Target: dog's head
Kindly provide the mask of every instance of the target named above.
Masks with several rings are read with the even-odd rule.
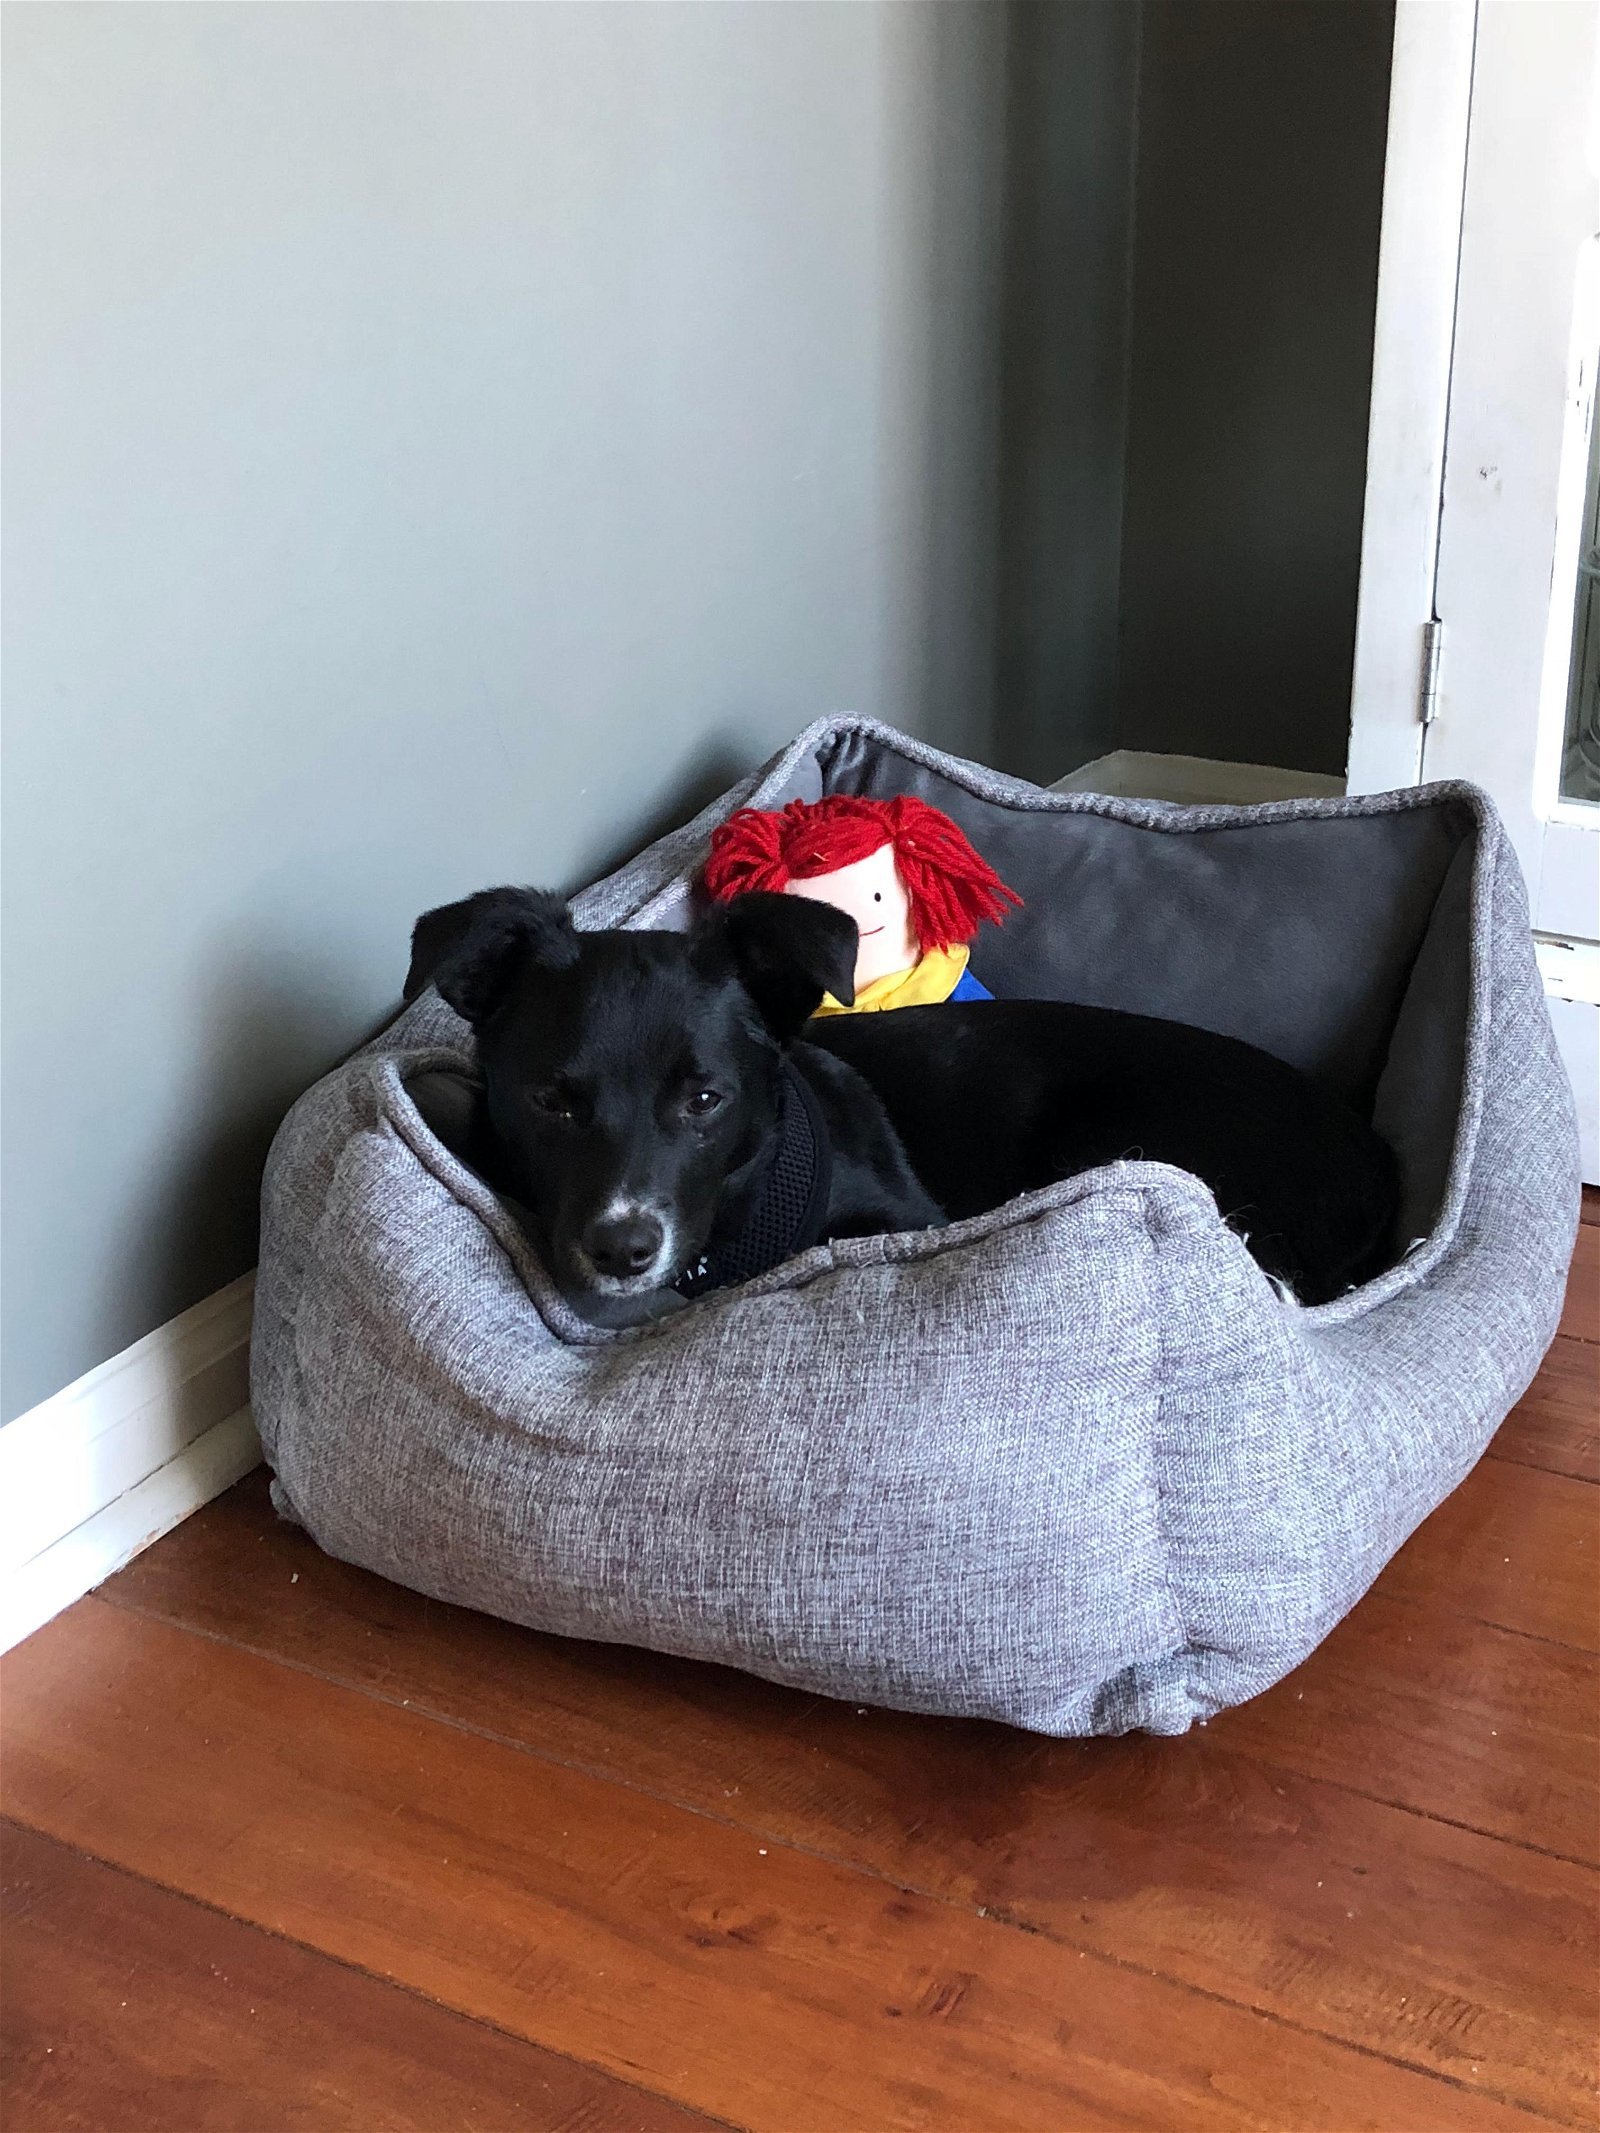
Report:
[[[527,1208],[549,1270],[580,1312],[613,1324],[653,1315],[650,1305],[702,1254],[719,1212],[735,1203],[778,1124],[780,1054],[828,992],[849,1002],[858,935],[854,921],[831,906],[781,895],[749,894],[713,911],[684,933],[641,931],[578,932],[559,896],[503,887],[423,915],[415,929],[408,998],[429,981],[476,1032],[493,1180]]]

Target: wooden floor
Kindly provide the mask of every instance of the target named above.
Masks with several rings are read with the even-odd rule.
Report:
[[[893,2128],[1428,2133],[1596,2122],[1597,1605],[1600,1208],[1589,1201],[1562,1338],[1487,1457],[1313,1659],[1271,1693],[1184,1739],[1073,1743],[831,1704],[708,1667],[543,1638],[435,1604],[329,1561],[271,1516],[258,1474],[16,1650],[4,1667],[6,2133],[286,2133],[288,2129],[689,2133],[715,2124],[778,2133],[887,2133]]]

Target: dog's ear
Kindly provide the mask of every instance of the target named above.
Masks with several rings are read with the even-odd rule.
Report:
[[[703,924],[714,942],[726,953],[771,1033],[782,1043],[792,1039],[829,993],[846,1006],[854,1000],[854,971],[860,937],[855,920],[835,907],[812,899],[755,891],[737,896],[717,908]]]
[[[477,1028],[495,1008],[519,962],[550,970],[568,968],[578,956],[578,939],[565,900],[550,892],[501,886],[423,914],[413,931],[411,966],[404,989],[407,1000],[416,996],[430,980],[450,1007]]]

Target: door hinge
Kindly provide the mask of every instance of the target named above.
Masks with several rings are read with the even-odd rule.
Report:
[[[1439,618],[1433,617],[1423,626],[1422,659],[1419,698],[1419,718],[1424,726],[1431,725],[1437,717],[1439,680],[1444,632],[1444,625]]]

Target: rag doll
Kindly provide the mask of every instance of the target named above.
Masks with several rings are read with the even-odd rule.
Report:
[[[780,811],[741,810],[715,830],[704,874],[705,891],[715,903],[755,889],[826,901],[855,918],[860,935],[851,1007],[825,995],[819,1014],[861,1013],[954,1000],[985,1000],[994,997],[969,969],[970,943],[984,921],[999,923],[1008,904],[1021,905],[948,815],[907,794],[887,800],[838,795],[815,802],[793,801]]]

